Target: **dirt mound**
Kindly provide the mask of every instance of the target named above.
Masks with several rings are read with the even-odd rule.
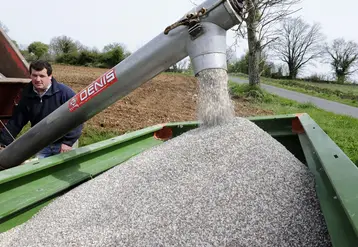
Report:
[[[96,128],[114,130],[122,132],[128,132],[160,123],[197,120],[196,115],[196,106],[198,87],[197,79],[191,76],[176,74],[169,74],[163,73],[154,78],[104,110],[86,122],[86,126]],[[91,68],[73,66],[57,65],[53,65],[54,76],[57,80],[66,84],[78,92],[107,71],[107,69]],[[250,106],[249,103],[234,99],[236,116],[268,115],[272,113],[267,111]]]

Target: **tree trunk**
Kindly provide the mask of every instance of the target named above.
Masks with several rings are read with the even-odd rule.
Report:
[[[341,74],[337,75],[337,82],[343,84],[344,84],[345,80],[346,79],[344,74]]]
[[[291,79],[296,79],[298,72],[298,71],[295,67],[295,65],[293,61],[291,61],[287,63],[288,65],[289,73],[288,78]]]
[[[251,1],[247,1],[248,9],[249,9],[247,21],[248,49],[249,47],[249,84],[253,86],[255,85],[259,85],[260,83],[260,69],[259,65],[261,56],[261,48],[260,43],[257,36],[257,28],[258,24],[257,19],[257,13],[256,9],[252,5],[253,1],[255,4],[257,0],[253,0]]]
[[[252,44],[255,42],[253,41],[249,41],[249,84],[252,85],[259,85],[260,83],[260,70],[259,66],[260,58],[260,48],[257,47],[257,44]]]
[[[297,71],[293,69],[294,70],[290,70],[289,73],[289,79],[296,79],[297,77],[298,72]]]
[[[336,68],[336,72],[337,82],[340,83],[344,84],[344,83],[346,79],[346,71],[339,69]]]

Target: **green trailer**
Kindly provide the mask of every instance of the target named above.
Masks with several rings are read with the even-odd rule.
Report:
[[[185,132],[198,127],[199,122],[179,122],[156,125],[76,149],[69,152],[53,156],[42,160],[34,161],[15,167],[0,172],[0,232],[4,232],[27,221],[42,208],[58,197],[79,185],[122,163],[146,150],[158,145]],[[302,114],[282,115],[248,118],[282,144],[302,162],[309,167],[310,171],[315,175],[316,183],[316,190],[329,232],[334,246],[358,246],[358,193],[354,190],[358,183],[358,171],[356,166],[308,114]]]

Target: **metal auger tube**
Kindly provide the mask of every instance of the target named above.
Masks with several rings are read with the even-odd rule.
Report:
[[[6,169],[19,165],[45,147],[63,136],[70,131],[91,118],[160,73],[189,55],[194,65],[195,74],[206,68],[226,68],[226,31],[240,23],[240,13],[243,0],[208,0],[187,13],[182,19],[167,28],[152,40],[83,89],[79,93],[24,134],[0,152],[0,170]]]
[[[205,30],[205,34],[192,41],[188,42],[187,46],[187,50],[190,57],[195,75],[202,71],[206,69],[215,69],[219,68],[227,70],[226,53],[226,30],[220,27],[215,24],[208,22],[201,24]]]

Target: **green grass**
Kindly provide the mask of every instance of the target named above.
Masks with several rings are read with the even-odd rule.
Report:
[[[325,83],[318,83],[306,82],[291,80],[277,80],[265,78],[262,78],[262,83],[290,90],[299,92],[329,100],[349,105],[356,107],[358,107],[358,86],[350,85],[329,84]]]
[[[285,114],[300,113],[304,112],[310,115],[317,123],[356,165],[358,165],[358,154],[357,150],[358,144],[358,119],[343,115],[339,115],[316,108],[313,104],[307,103],[299,103],[295,101],[282,98],[268,93],[260,88],[252,88],[246,84],[241,85],[241,84],[230,83],[230,92],[238,97],[243,97],[251,101],[254,106],[271,111],[275,114]],[[256,97],[252,97],[252,95],[256,95]],[[259,92],[252,92],[257,91]]]
[[[99,130],[95,128],[86,126],[85,128],[84,126],[83,132],[80,138],[79,139],[79,147],[84,146],[91,144],[118,136],[123,134],[125,134],[117,131]],[[18,138],[30,129],[30,123],[24,126],[24,127],[17,137]]]
[[[296,81],[296,82],[318,87],[323,88],[327,88],[333,90],[337,90],[341,91],[345,93],[352,93],[358,96],[358,87],[357,85],[349,84],[336,84],[330,83],[332,84],[324,83],[305,82],[300,81]]]
[[[92,127],[85,127],[83,130],[83,132],[79,140],[79,147],[88,145],[101,141],[108,139],[124,134],[116,131],[100,130],[97,129]]]

